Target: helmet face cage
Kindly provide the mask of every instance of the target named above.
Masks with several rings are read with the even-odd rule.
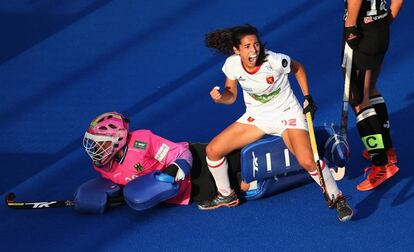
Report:
[[[115,155],[119,151],[126,145],[128,133],[128,120],[122,115],[116,112],[108,112],[96,117],[91,123],[85,134],[83,141],[83,145],[88,155],[89,155],[96,166],[102,166],[108,163]]]
[[[112,137],[108,136],[104,136],[94,135],[87,132],[86,132],[84,137],[83,140],[83,145],[87,153],[91,158],[94,164],[99,167],[105,164],[109,161],[108,157],[109,158],[113,152],[116,141],[117,140]]]

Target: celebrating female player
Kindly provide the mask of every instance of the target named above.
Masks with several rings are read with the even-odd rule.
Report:
[[[309,91],[306,74],[302,65],[288,56],[265,49],[259,38],[257,29],[249,24],[226,29],[222,29],[207,33],[205,41],[207,47],[212,48],[225,55],[229,55],[222,69],[226,77],[224,92],[215,87],[210,91],[210,95],[214,102],[229,105],[235,102],[237,95],[237,82],[242,87],[246,111],[239,119],[213,138],[206,148],[208,166],[215,180],[218,191],[218,195],[213,199],[199,204],[199,209],[212,209],[222,206],[236,206],[239,201],[238,196],[230,185],[228,175],[228,164],[225,156],[232,151],[240,148],[261,138],[266,134],[281,136],[289,150],[295,155],[300,165],[307,170],[313,179],[319,184],[317,165],[314,161],[304,113],[310,112],[313,118],[316,108]],[[340,221],[347,221],[351,219],[353,213],[335,182],[329,170],[324,168],[323,175],[329,196],[327,204],[332,208],[336,208]],[[289,72],[294,74],[304,96],[304,110],[300,105],[291,88],[288,78]]]

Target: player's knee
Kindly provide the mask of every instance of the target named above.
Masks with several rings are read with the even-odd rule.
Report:
[[[306,170],[310,170],[314,169],[315,165],[315,163],[312,157],[304,156],[299,156],[298,155],[297,160],[300,166],[306,169]]]
[[[206,153],[207,157],[211,160],[215,160],[219,159],[223,156],[220,151],[217,145],[213,143],[209,143],[206,147]]]

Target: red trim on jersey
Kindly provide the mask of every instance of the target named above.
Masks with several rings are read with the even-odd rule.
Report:
[[[241,61],[241,64],[244,70],[249,74],[254,74],[258,72],[261,66],[260,64],[260,66],[256,66],[252,71],[250,71],[247,69],[245,67]]]

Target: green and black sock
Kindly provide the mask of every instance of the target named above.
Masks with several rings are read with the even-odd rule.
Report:
[[[385,151],[381,125],[375,110],[373,107],[368,107],[361,111],[357,115],[357,128],[363,143],[365,147],[368,151],[371,157],[372,163],[377,166],[381,166],[387,164],[388,161],[387,156]]]

